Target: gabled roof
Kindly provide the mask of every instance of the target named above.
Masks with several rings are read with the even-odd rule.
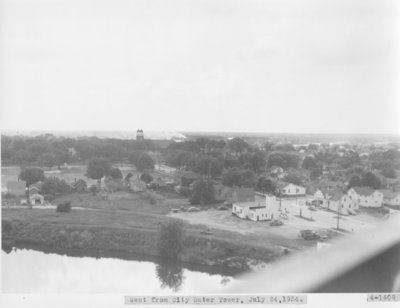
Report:
[[[341,191],[337,190],[335,191],[334,191],[330,198],[329,199],[329,200],[334,201],[340,201],[344,195]]]
[[[372,189],[373,188],[367,187],[353,187],[353,188],[358,195],[369,196],[371,195],[376,191]]]
[[[261,204],[257,203],[259,202],[252,201],[248,201],[250,202],[245,202],[235,203],[235,206],[243,208],[250,207],[248,208],[261,207]]]
[[[379,190],[384,196],[386,198],[392,199],[400,195],[400,191],[394,191],[386,189],[381,189],[383,190]]]

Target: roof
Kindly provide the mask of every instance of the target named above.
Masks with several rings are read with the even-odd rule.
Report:
[[[235,206],[243,208],[249,207],[250,208],[257,208],[262,206],[258,203],[260,202],[251,201],[249,202],[245,202],[235,203],[234,202]]]
[[[235,188],[233,194],[234,201],[239,203],[250,202],[254,202],[255,200],[255,192],[254,188]]]
[[[336,190],[329,199],[329,200],[336,201],[340,201],[341,199],[344,195],[341,191],[337,190]]]
[[[8,181],[7,184],[7,188],[8,192],[19,195],[25,195],[26,187],[26,181]]]
[[[376,191],[372,189],[373,188],[367,187],[353,187],[353,188],[358,195],[369,196],[371,195]]]
[[[394,191],[386,189],[381,189],[383,190],[379,190],[384,196],[386,198],[392,199],[398,196],[399,194],[400,196],[400,191]]]
[[[43,185],[43,181],[39,181],[37,182],[36,182],[30,185],[29,188],[30,189],[31,189],[35,188],[39,190],[41,189]]]
[[[292,185],[298,187],[305,188],[302,186],[291,183],[285,182],[278,182],[277,184],[277,188],[280,189],[286,188],[287,186]]]

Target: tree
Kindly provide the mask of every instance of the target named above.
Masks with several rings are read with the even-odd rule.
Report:
[[[179,260],[184,248],[184,231],[183,224],[180,220],[175,220],[161,225],[158,233],[157,248],[158,254],[162,259],[167,260]]]
[[[222,178],[222,183],[227,186],[233,187],[234,186],[241,186],[242,182],[242,173],[240,169],[236,168],[230,168],[223,173]]]
[[[99,157],[95,157],[90,160],[87,167],[86,174],[87,177],[100,181],[101,178],[109,174],[111,167],[109,161],[104,158]]]
[[[130,171],[125,177],[125,179],[128,183],[129,182],[133,175]]]
[[[142,175],[141,173],[140,180],[146,183],[147,184],[153,181],[153,177],[148,173],[143,173]]]
[[[304,169],[310,170],[315,169],[317,168],[317,164],[313,157],[309,157],[309,156],[307,157],[303,160],[302,167]]]
[[[109,176],[110,176],[114,179],[122,179],[123,177],[121,170],[118,168],[112,167],[109,172]]]
[[[44,180],[41,190],[42,194],[47,195],[51,195],[55,196],[60,195],[66,193],[70,193],[71,191],[71,186],[69,186],[65,180],[60,179],[56,177],[49,177]]]
[[[297,185],[302,185],[302,181],[300,177],[296,174],[292,173],[287,174],[284,178],[284,181],[290,183]]]
[[[213,185],[211,181],[206,181],[202,179],[197,181],[196,181],[193,186],[192,193],[190,199],[190,203],[196,205],[200,204],[202,205],[211,204],[215,202],[215,193]]]
[[[258,179],[256,187],[257,189],[258,190],[265,193],[271,193],[275,191],[276,190],[276,186],[274,182],[270,179],[269,179],[264,176],[263,176]]]
[[[323,175],[322,168],[320,166],[316,166],[318,167],[311,169],[310,175],[310,179],[313,180],[317,179],[318,178]]]
[[[381,173],[384,176],[388,178],[392,178],[393,179],[397,178],[396,171],[394,169],[388,168],[384,168]]]
[[[360,177],[361,176],[353,175],[350,179],[348,185],[348,187],[349,189],[353,187],[357,187],[362,186],[362,181]]]
[[[244,170],[242,173],[242,179],[241,186],[246,187],[255,187],[257,181],[256,174],[251,170]]]
[[[238,137],[231,139],[228,143],[228,147],[236,153],[239,154],[243,153],[245,150],[250,149],[250,145],[242,139]]]
[[[39,160],[42,166],[44,166],[50,168],[56,165],[56,156],[54,154],[50,153],[45,153],[40,155]]]
[[[362,181],[362,185],[370,187],[374,189],[379,189],[381,186],[381,182],[379,178],[377,176],[370,172],[367,172],[363,178]]]
[[[62,164],[71,162],[71,155],[68,150],[69,149],[58,149],[54,151],[55,159],[55,164],[60,168]]]
[[[266,158],[265,153],[264,153],[260,151],[257,151],[251,156],[250,161],[250,162],[254,171],[257,172],[261,169],[266,167]]]
[[[139,151],[135,152],[129,157],[129,159],[130,163],[134,164],[137,169],[139,170],[154,169],[154,160],[151,158],[152,157],[145,152]]]
[[[197,159],[194,167],[194,171],[204,175],[217,176],[221,174],[223,167],[223,163],[217,159],[213,157],[209,156],[202,156]]]
[[[29,187],[30,185],[39,181],[43,181],[45,180],[45,176],[43,170],[38,168],[26,168],[22,170],[19,175],[19,179],[23,181],[26,181],[26,186]]]

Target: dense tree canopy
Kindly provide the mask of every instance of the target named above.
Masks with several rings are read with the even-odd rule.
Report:
[[[87,177],[98,180],[107,175],[109,175],[109,173],[111,169],[111,165],[107,159],[99,157],[95,157],[90,160],[87,166],[86,175]]]
[[[190,203],[194,205],[199,205],[197,204],[204,205],[211,204],[215,202],[215,194],[214,187],[212,182],[201,179],[202,180],[199,180],[194,183],[190,199]]]
[[[45,176],[43,170],[38,168],[26,168],[20,171],[19,178],[21,180],[26,181],[26,186],[29,187],[30,185],[39,181],[43,181],[45,180]]]
[[[110,170],[108,175],[112,178],[115,179],[122,179],[123,177],[122,173],[120,169],[115,167],[112,167]]]
[[[129,159],[130,163],[134,164],[137,169],[139,170],[154,169],[155,162],[154,161],[150,155],[145,152],[141,151],[137,151],[133,153],[132,154]]]

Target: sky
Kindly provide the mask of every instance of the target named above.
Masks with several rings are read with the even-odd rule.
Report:
[[[399,71],[400,1],[394,0],[168,0],[1,0],[0,5],[0,130],[86,130],[117,131],[121,130],[216,131],[292,133],[357,133],[400,134]]]

